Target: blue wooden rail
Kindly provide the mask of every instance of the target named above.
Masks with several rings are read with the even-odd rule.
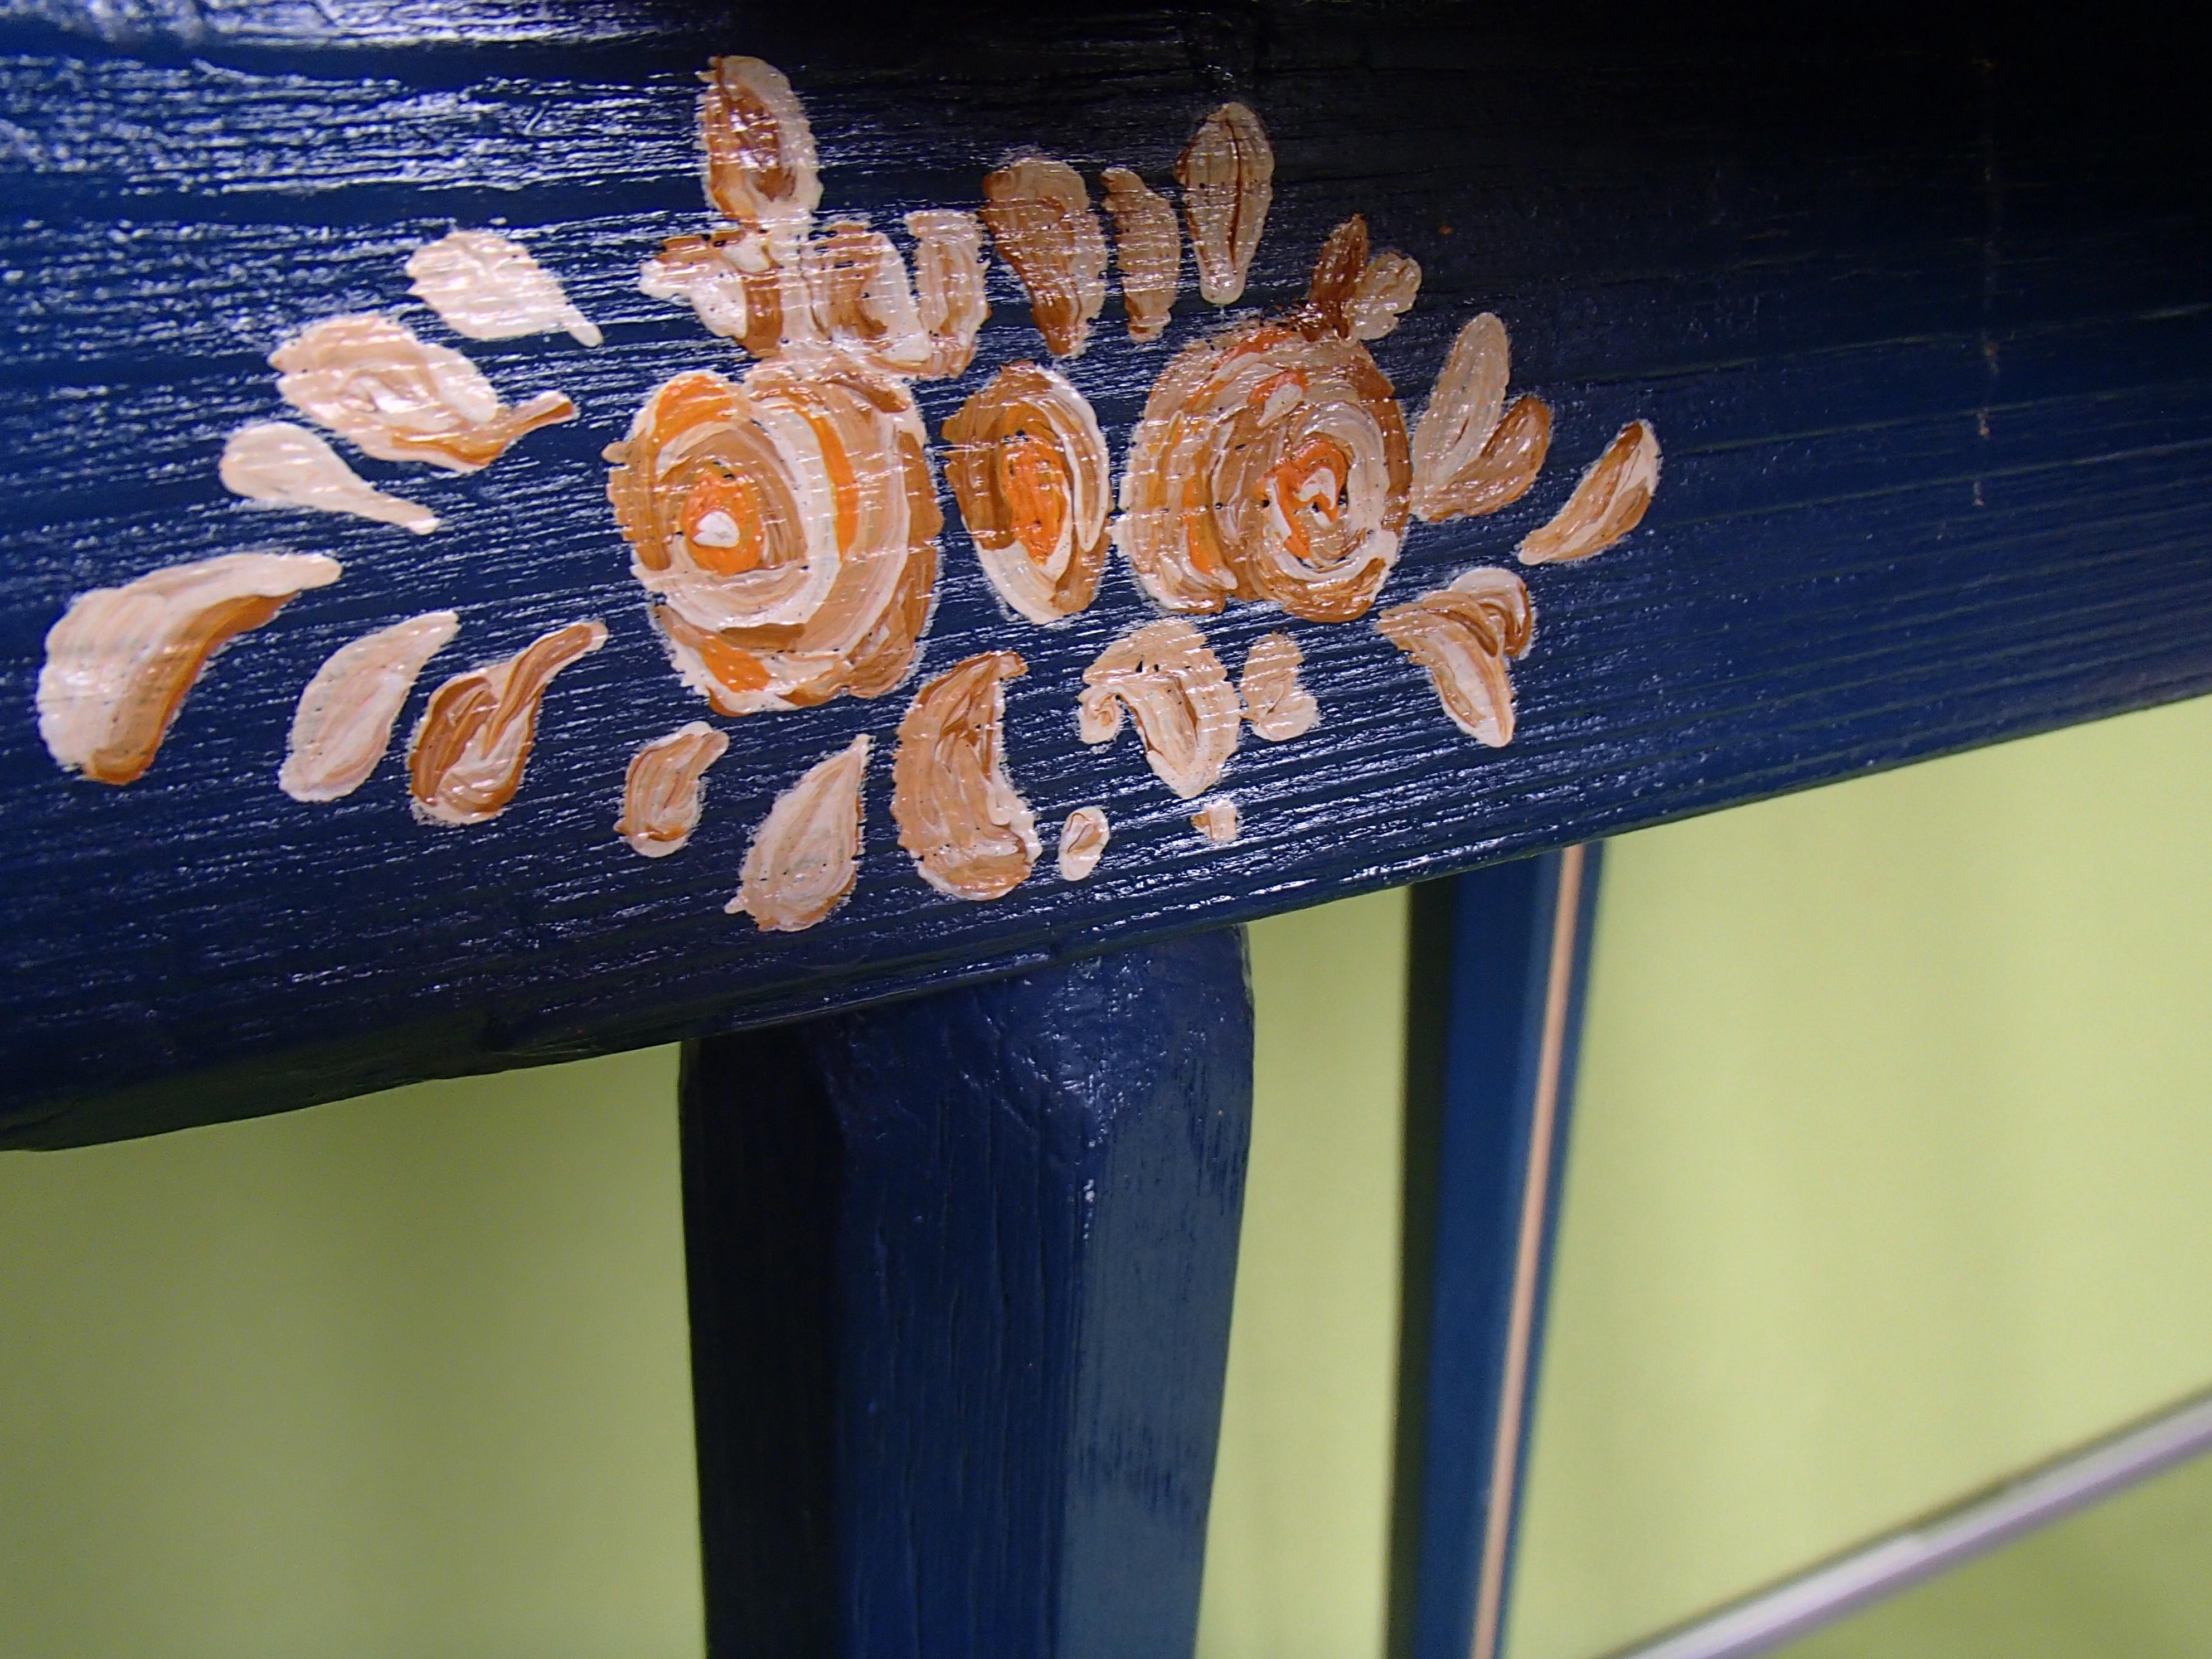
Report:
[[[1358,890],[1449,876],[1420,908],[1394,1646],[1420,1659],[1496,1655],[1601,835],[2212,688],[2212,225],[2191,61],[2121,22],[2040,35],[2018,18],[1691,19],[1570,9],[926,5],[862,13],[470,0],[441,7],[32,2],[0,16],[0,1147],[65,1146],[295,1107],[388,1085],[687,1038],[686,1179],[711,1636],[716,1653],[1087,1655],[1188,1649],[1250,1087],[1237,922]],[[514,241],[560,290],[495,315],[424,273]],[[343,665],[416,641],[421,684]],[[301,468],[347,483],[346,512],[309,510]]]

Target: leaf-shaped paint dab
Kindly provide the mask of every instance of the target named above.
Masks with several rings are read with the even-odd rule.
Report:
[[[1086,806],[1076,809],[1065,820],[1060,836],[1057,859],[1057,870],[1063,879],[1073,883],[1085,880],[1093,872],[1110,838],[1110,826],[1107,814],[1101,807]]]
[[[1241,832],[1241,815],[1234,800],[1224,795],[1210,800],[1192,816],[1191,822],[1206,841],[1217,846],[1225,845],[1234,842]]]
[[[1172,206],[1132,170],[1109,167],[1102,176],[1107,190],[1102,204],[1116,224],[1116,259],[1130,337],[1139,342],[1155,339],[1164,331],[1170,318],[1179,284],[1182,241]]]
[[[424,343],[397,320],[375,314],[325,319],[285,342],[269,359],[280,372],[277,391],[296,410],[380,459],[425,462],[456,471],[474,471],[491,463],[520,437],[543,426],[574,419],[577,408],[564,392],[545,392],[514,408],[504,406],[490,383],[469,359],[446,347]]]
[[[615,832],[641,856],[658,859],[676,852],[686,844],[701,820],[703,775],[727,750],[727,737],[703,722],[695,720],[639,748],[626,770],[623,809]]]
[[[725,56],[710,60],[699,113],[708,198],[731,221],[764,235],[778,248],[793,247],[806,234],[821,196],[816,148],[804,108],[782,72],[756,57]]]
[[[1528,564],[1569,562],[1586,559],[1615,544],[1641,521],[1656,492],[1662,459],[1655,430],[1647,421],[1638,420],[1623,428],[1604,453],[1585,471],[1572,495],[1551,521],[1523,539],[1517,553],[1522,562]]]
[[[1429,523],[1494,513],[1520,497],[1536,480],[1548,453],[1551,422],[1549,407],[1534,397],[1522,397],[1507,409],[1504,404],[1510,371],[1510,344],[1504,326],[1495,315],[1485,312],[1469,321],[1457,337],[1413,436],[1413,505],[1416,514]]]
[[[534,741],[544,694],[558,672],[604,645],[607,629],[594,618],[549,631],[514,656],[448,679],[434,692],[410,742],[409,766],[415,813],[422,821],[467,826],[485,822],[504,811],[520,787]]]
[[[1256,735],[1269,742],[1281,742],[1300,736],[1319,721],[1319,705],[1299,681],[1303,654],[1294,640],[1283,634],[1268,634],[1255,642],[1248,654],[1238,689],[1248,723]]]
[[[1462,731],[1488,746],[1503,747],[1512,740],[1516,722],[1514,695],[1506,660],[1524,656],[1533,641],[1534,617],[1527,587],[1509,570],[1480,567],[1463,574],[1447,586],[1382,613],[1377,629],[1405,653],[1426,669],[1447,713]]]
[[[920,378],[952,378],[964,372],[974,358],[978,331],[990,313],[985,295],[986,274],[981,255],[983,228],[973,214],[947,210],[929,210],[907,214],[903,223],[915,240],[914,277],[919,317],[933,345],[930,361]]]
[[[1079,356],[1086,343],[1091,324],[1104,306],[1107,246],[1081,177],[1065,163],[1040,155],[1020,157],[984,179],[981,219],[1030,296],[1032,318],[1054,356]]]
[[[557,279],[543,267],[522,244],[496,232],[458,229],[416,250],[406,263],[411,292],[428,304],[447,326],[467,337],[487,342],[561,330],[585,346],[596,347],[603,342],[600,331],[568,299]]]
[[[1004,757],[1004,682],[1027,672],[1020,655],[1003,650],[968,658],[922,686],[901,724],[894,765],[893,811],[902,845],[929,885],[956,898],[981,902],[1001,897],[1027,878],[1042,850],[1031,811],[1006,774]]]
[[[283,793],[301,802],[329,801],[349,794],[371,775],[388,747],[393,726],[423,665],[454,636],[459,623],[456,613],[447,611],[423,614],[351,641],[328,658],[305,687],[297,705],[278,781]]]
[[[1245,105],[1232,102],[1221,106],[1201,124],[1176,162],[1176,173],[1182,188],[1186,219],[1200,270],[1201,297],[1218,307],[1231,304],[1242,296],[1272,199],[1273,153],[1258,117]]]
[[[780,795],[752,837],[744,864],[739,893],[725,906],[728,914],[749,914],[764,931],[797,932],[817,925],[845,901],[854,884],[861,844],[864,777],[871,750],[870,738],[862,736],[813,767]]]
[[[1181,618],[1167,618],[1135,629],[1109,647],[1085,671],[1079,711],[1079,737],[1088,744],[1109,742],[1120,731],[1125,707],[1135,723],[1149,765],[1177,796],[1192,799],[1212,786],[1237,746],[1243,709],[1219,662],[1195,627]]]
[[[137,781],[150,767],[178,710],[212,656],[234,637],[264,625],[301,592],[337,581],[341,565],[321,555],[229,554],[157,570],[118,587],[93,589],[76,596],[48,633],[36,696],[40,734],[57,763],[100,782],[120,786]]]
[[[378,490],[362,479],[318,434],[289,422],[262,422],[239,428],[228,438],[218,471],[222,483],[233,493],[259,502],[350,514],[403,527],[417,534],[429,534],[440,522],[431,509]]]

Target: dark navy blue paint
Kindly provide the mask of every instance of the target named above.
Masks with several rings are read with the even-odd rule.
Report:
[[[1249,1133],[1252,1030],[1242,930],[1226,930],[792,1026],[706,1041],[689,1050],[684,1087],[684,1186],[710,1652],[822,1659],[1122,1659],[1188,1655],[1194,1632]]]
[[[2094,33],[1955,26],[1936,8],[1844,20],[1610,15],[1610,8],[916,5],[891,13],[459,0],[426,33],[417,7],[349,5],[343,32],[305,6],[92,7],[52,0],[0,27],[0,580],[1,1145],[64,1145],[287,1107],[426,1076],[502,1068],[842,1007],[1450,871],[2212,689],[2212,184],[2185,56],[2112,19]],[[1492,751],[1451,728],[1421,674],[1364,623],[1320,627],[1245,605],[1204,626],[1232,670],[1263,632],[1297,639],[1323,720],[1292,744],[1244,743],[1223,777],[1245,825],[1234,848],[1206,845],[1128,740],[1092,750],[1073,729],[1081,670],[1110,638],[1153,614],[1117,560],[1091,611],[1050,632],[1014,620],[993,598],[955,520],[920,673],[1009,646],[1030,665],[1008,690],[1009,769],[1044,825],[1103,802],[1115,836],[1096,876],[1073,887],[1044,870],[1000,902],[963,905],[918,881],[890,822],[887,751],[907,695],[734,721],[691,847],[648,864],[612,836],[624,765],[637,744],[707,713],[668,671],[605,504],[599,455],[654,384],[683,368],[744,366],[689,315],[635,292],[636,264],[669,234],[701,229],[692,76],[710,51],[757,52],[791,73],[823,150],[825,214],[974,204],[983,171],[1022,144],[1164,179],[1192,123],[1224,95],[1252,102],[1275,134],[1278,189],[1243,317],[1297,299],[1321,237],[1352,211],[1424,265],[1420,304],[1375,353],[1413,412],[1462,322],[1489,307],[1512,329],[1516,381],[1555,409],[1554,459],[1534,490],[1496,518],[1412,529],[1385,605],[1510,555],[1625,420],[1652,418],[1667,456],[1657,504],[1628,542],[1586,565],[1528,573],[1539,619],[1511,747]],[[406,252],[455,222],[520,232],[608,334],[598,352],[556,338],[464,346],[511,395],[560,384],[583,410],[471,478],[360,462],[362,474],[447,514],[436,537],[234,502],[214,476],[230,427],[282,413],[264,355],[289,331],[337,310],[388,307],[447,339],[404,288]],[[404,731],[437,679],[581,614],[605,617],[610,642],[556,681],[523,792],[496,823],[458,832],[411,822],[398,754],[348,800],[304,807],[273,787],[294,697],[326,653],[366,628],[450,605],[465,620],[402,719]],[[225,653],[191,697],[149,776],[121,791],[64,777],[40,746],[29,711],[44,635],[74,593],[174,560],[261,547],[331,552],[347,573]],[[811,933],[771,936],[724,912],[749,833],[784,784],[863,731],[880,743],[852,902]],[[1075,378],[1120,455],[1159,366],[1221,319],[1188,289],[1165,343],[1132,346],[1110,302]],[[931,430],[1000,364],[1039,349],[1009,274],[993,265],[993,317],[969,376],[916,388]]]
[[[1534,1109],[1564,854],[1511,861],[1415,890],[1409,1031],[1404,1312],[1394,1523],[1390,1649],[1395,1659],[1467,1659],[1472,1650],[1481,1558],[1492,1527],[1508,1528],[1507,1584],[1541,1336],[1598,882],[1599,846],[1584,848],[1534,1310],[1511,1502],[1503,1516],[1489,1512],[1507,1359],[1508,1330],[1521,1224],[1532,1160]]]

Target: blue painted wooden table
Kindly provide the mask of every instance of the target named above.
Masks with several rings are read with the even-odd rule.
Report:
[[[0,953],[9,980],[0,1146],[64,1146],[303,1105],[394,1083],[695,1038],[684,1104],[710,1617],[717,1652],[1118,1654],[1188,1645],[1241,1188],[1249,1028],[1236,922],[1372,887],[1429,879],[1417,973],[1395,1643],[1425,1656],[1495,1651],[1595,881],[1595,837],[2212,686],[2212,242],[2188,64],[2151,40],[1905,12],[1838,23],[1433,6],[750,8],[27,0],[0,10]]]

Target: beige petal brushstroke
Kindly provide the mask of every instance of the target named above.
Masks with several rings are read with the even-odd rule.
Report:
[[[1649,422],[1638,420],[1623,428],[1604,453],[1583,474],[1571,498],[1549,523],[1523,538],[1517,555],[1524,564],[1569,562],[1586,559],[1615,544],[1641,521],[1656,492],[1662,456],[1656,432]]]
[[[704,722],[695,720],[640,747],[626,769],[623,808],[615,832],[641,856],[659,859],[681,849],[688,842],[702,818],[703,774],[726,751],[728,738]]]
[[[1026,673],[1025,661],[1016,653],[1001,651],[969,657],[923,685],[901,723],[894,763],[893,812],[901,841],[928,885],[957,899],[984,901],[1002,897],[1028,877],[1042,851],[1032,811],[1006,772],[1004,753],[1004,682]]]
[[[872,743],[865,734],[813,767],[781,794],[753,836],[742,869],[740,890],[725,907],[727,914],[749,914],[763,931],[797,932],[817,924],[842,903],[854,885],[861,844],[864,780]]]
[[[410,743],[410,787],[416,817],[426,822],[459,826],[484,823],[505,810],[520,787],[534,742],[544,694],[557,672],[605,644],[605,624],[590,618],[549,631],[515,655],[449,678],[434,691]]]
[[[1338,225],[1323,243],[1310,279],[1308,301],[1297,314],[1344,338],[1367,343],[1388,335],[1418,300],[1422,274],[1418,262],[1391,249],[1371,253],[1369,231],[1364,216],[1357,215]]]
[[[229,554],[158,569],[122,586],[78,593],[47,635],[35,698],[41,738],[58,764],[102,783],[125,786],[149,769],[179,707],[213,655],[236,635],[260,627],[300,592],[337,581],[343,569],[337,562],[320,555]]]
[[[495,388],[471,361],[448,348],[422,342],[397,319],[362,313],[323,319],[283,343],[268,360],[280,371],[277,391],[299,412],[380,459],[424,462],[464,473],[483,468],[526,433],[575,417],[575,404],[562,392],[545,392],[512,409],[502,404]]]
[[[497,232],[459,229],[416,249],[405,264],[412,293],[426,303],[456,332],[479,341],[501,340],[560,330],[587,347],[599,346],[603,337],[599,329],[569,301],[557,279],[543,267],[522,244]]]
[[[1388,248],[1373,257],[1360,275],[1345,310],[1352,338],[1364,342],[1381,338],[1394,331],[1403,314],[1411,309],[1418,299],[1422,276],[1421,267],[1412,258]]]
[[[688,235],[666,240],[659,253],[642,262],[636,287],[649,297],[688,303],[709,332],[734,340],[756,356],[772,357],[781,349],[787,311],[807,314],[811,330],[811,310],[799,265],[779,266],[770,258],[765,240],[758,232],[719,231],[703,236]]]
[[[777,247],[793,247],[805,236],[821,196],[817,152],[805,111],[782,72],[759,58],[726,55],[710,60],[699,112],[707,191],[710,202],[733,222],[763,234]]]
[[[903,223],[915,241],[914,273],[920,319],[933,345],[929,364],[921,378],[953,378],[966,371],[974,358],[978,332],[990,313],[985,295],[986,273],[981,254],[983,228],[974,214],[948,210],[927,210],[908,214]]]
[[[228,435],[219,466],[220,479],[232,493],[259,502],[350,514],[427,534],[437,528],[440,520],[430,509],[378,490],[361,478],[319,434],[290,422],[261,422],[241,427]]]
[[[981,217],[1029,295],[1033,319],[1054,356],[1079,356],[1085,347],[1091,322],[1103,307],[1108,255],[1106,241],[1080,175],[1065,163],[1044,155],[1025,155],[985,178]]]
[[[1107,647],[1085,671],[1079,703],[1078,735],[1086,744],[1109,742],[1121,730],[1124,708],[1133,720],[1151,769],[1179,797],[1192,799],[1212,786],[1237,747],[1243,710],[1223,667],[1194,624],[1172,617],[1134,629]]]
[[[1304,656],[1295,641],[1285,635],[1275,633],[1262,636],[1249,651],[1238,688],[1248,722],[1257,737],[1273,743],[1290,740],[1310,730],[1319,720],[1319,705],[1298,678]]]
[[[1168,325],[1179,287],[1182,240],[1172,205],[1128,168],[1108,168],[1102,176],[1107,189],[1102,204],[1115,223],[1115,253],[1130,337],[1139,342],[1158,338]]]
[[[839,221],[805,246],[802,264],[816,326],[823,337],[885,372],[907,376],[917,376],[930,367],[939,345],[925,330],[905,264],[889,238],[858,222]]]
[[[1241,815],[1234,800],[1227,797],[1218,797],[1207,803],[1192,816],[1191,822],[1206,841],[1215,845],[1225,845],[1237,840],[1241,831]]]
[[[1447,586],[1384,612],[1377,620],[1377,629],[1403,653],[1425,668],[1447,712],[1462,731],[1490,747],[1504,747],[1514,736],[1516,712],[1507,660],[1525,655],[1534,639],[1534,616],[1528,593],[1522,580],[1508,570],[1481,567],[1464,574]]]
[[[1507,408],[1504,402],[1510,374],[1510,342],[1503,322],[1487,312],[1471,319],[1456,337],[1413,436],[1414,513],[1429,523],[1493,513],[1517,500],[1536,480],[1548,453],[1552,418],[1548,406],[1534,397],[1523,397]]]
[[[1200,125],[1178,160],[1175,173],[1182,190],[1186,219],[1199,270],[1201,297],[1218,307],[1233,303],[1243,295],[1272,198],[1273,153],[1258,117],[1247,106],[1233,102],[1221,106]]]
[[[1087,879],[1094,872],[1110,838],[1110,824],[1106,812],[1098,806],[1084,806],[1071,812],[1063,823],[1058,842],[1057,869],[1062,879],[1073,883]]]
[[[455,611],[443,611],[420,615],[351,641],[328,657],[304,689],[297,703],[277,783],[284,793],[301,802],[325,802],[349,795],[371,775],[388,748],[394,725],[422,667],[454,637],[460,623]]]

